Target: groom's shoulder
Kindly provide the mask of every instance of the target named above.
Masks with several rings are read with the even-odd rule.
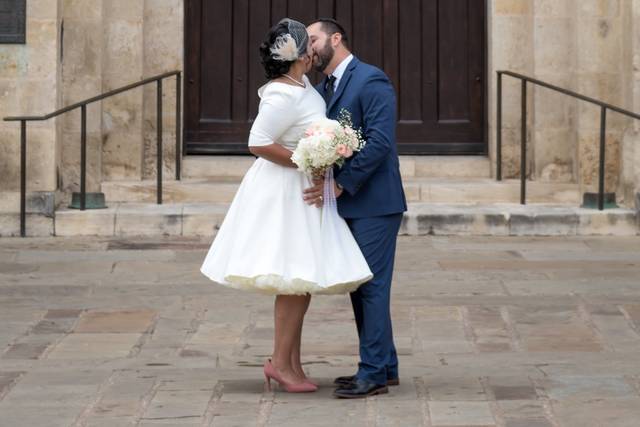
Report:
[[[356,66],[356,73],[366,80],[375,79],[382,79],[389,82],[389,79],[385,72],[376,66],[367,63],[359,60]]]

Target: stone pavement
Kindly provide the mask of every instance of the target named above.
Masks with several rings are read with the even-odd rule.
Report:
[[[323,385],[316,394],[299,395],[264,391],[261,364],[272,348],[272,298],[235,291],[211,284],[197,271],[210,242],[196,239],[0,239],[0,427],[63,426],[481,426],[536,427],[563,426],[640,426],[640,237],[559,238],[400,237],[393,300],[394,329],[401,362],[401,384],[384,396],[354,401],[334,400],[330,383],[334,376],[353,373],[357,357],[356,333],[347,296],[314,298],[305,326],[303,348],[306,371]]]

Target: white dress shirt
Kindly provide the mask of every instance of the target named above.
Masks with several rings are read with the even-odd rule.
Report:
[[[334,91],[336,91],[339,86],[340,81],[349,64],[353,58],[353,54],[351,54],[343,60],[336,68],[333,72],[332,74],[336,79],[334,82]]]

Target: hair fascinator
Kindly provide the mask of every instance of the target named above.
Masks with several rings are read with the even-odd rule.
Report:
[[[280,61],[293,61],[297,59],[307,51],[308,37],[305,25],[299,22],[289,18],[286,18],[281,20],[278,24],[287,24],[287,33],[281,35],[276,38],[270,51],[274,59]]]
[[[283,34],[285,35],[278,36],[270,50],[274,59],[281,61],[295,61],[298,57],[298,47],[293,37],[289,34]]]

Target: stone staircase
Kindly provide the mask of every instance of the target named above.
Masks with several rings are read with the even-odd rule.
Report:
[[[401,170],[409,207],[401,230],[401,234],[418,235],[430,234],[441,235],[596,235],[604,234],[629,235],[638,234],[638,215],[635,210],[619,208],[601,211],[580,208],[581,194],[576,184],[527,182],[528,206],[519,205],[520,182],[516,180],[496,181],[490,177],[490,163],[486,157],[470,156],[401,156]],[[30,235],[76,236],[81,235],[111,236],[162,235],[205,236],[213,235],[221,223],[242,178],[255,159],[249,156],[186,156],[183,163],[183,181],[164,181],[164,205],[156,205],[156,180],[103,182],[102,187],[109,209],[81,211],[59,208],[50,220],[51,224],[28,217],[27,230]],[[0,212],[0,232],[7,227]]]

